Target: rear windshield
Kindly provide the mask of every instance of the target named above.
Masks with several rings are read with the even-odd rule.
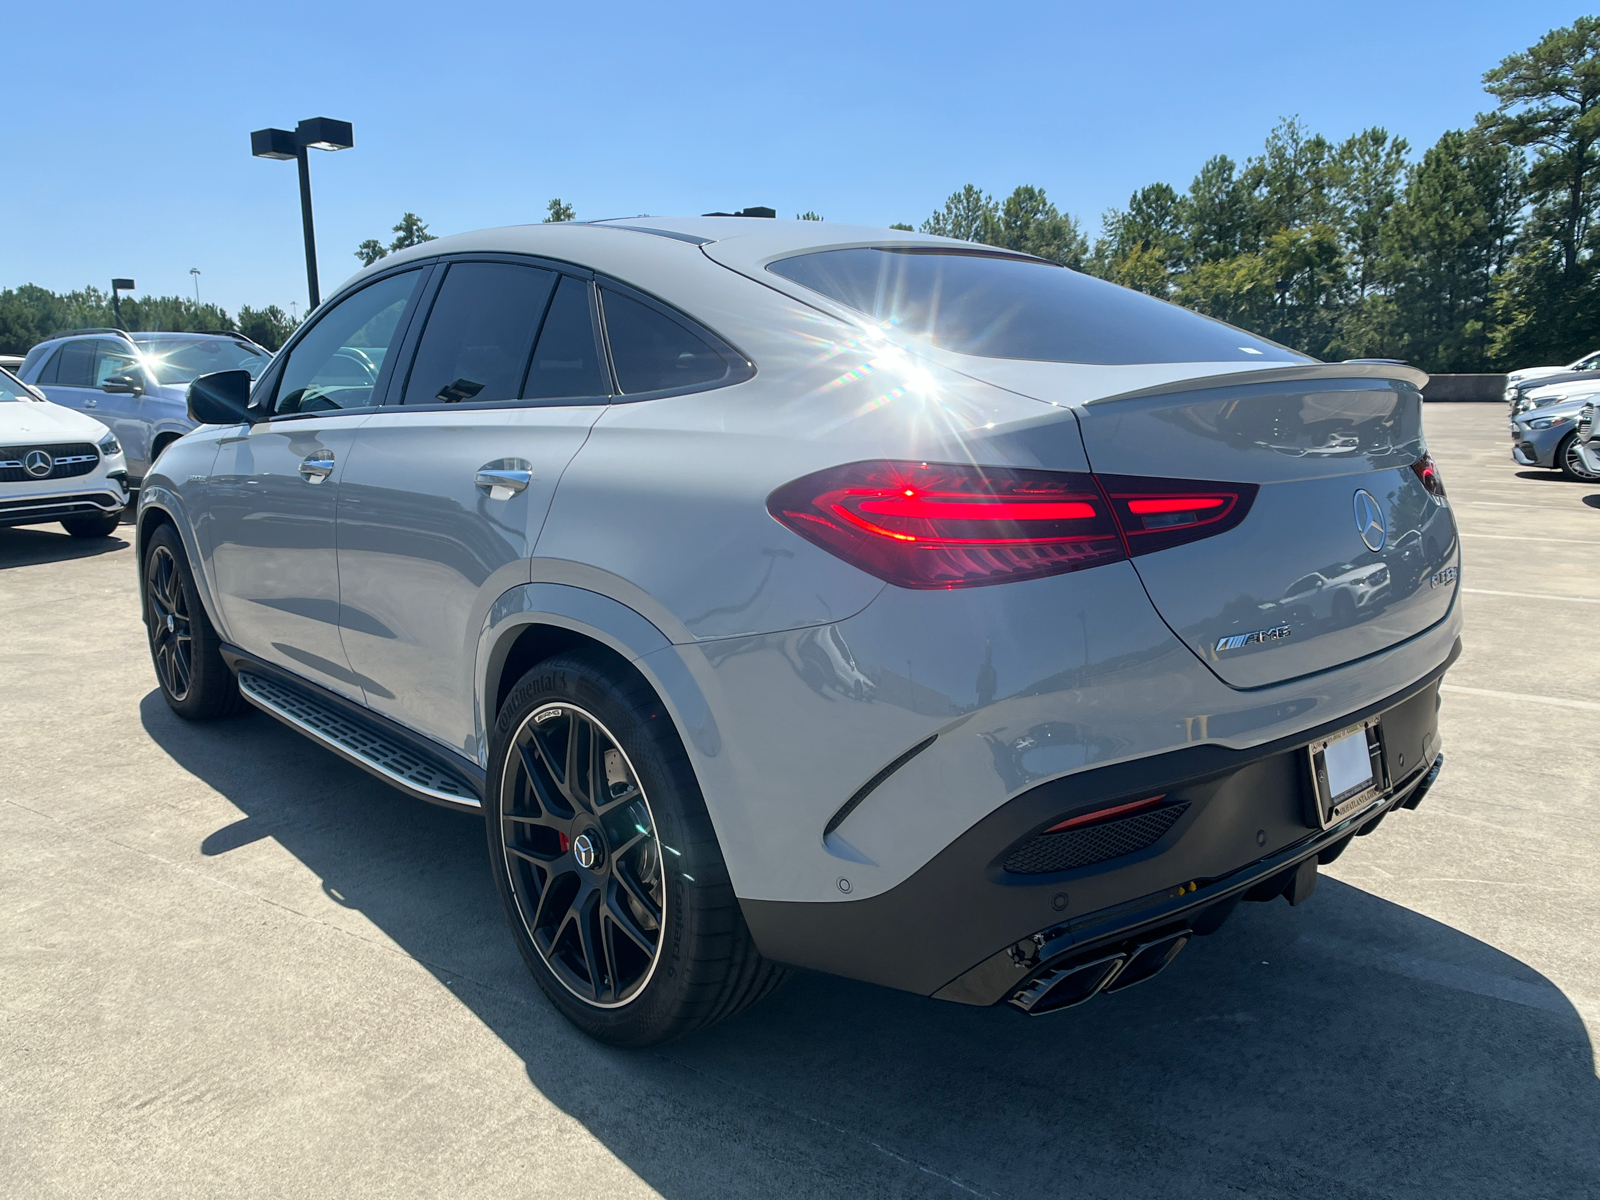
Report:
[[[942,348],[960,353],[999,358],[1101,364],[1310,360],[1286,348],[1185,309],[1057,265],[1001,255],[944,250],[853,248],[810,253],[776,261],[767,269],[886,323],[925,338]]]
[[[186,384],[201,375],[219,371],[247,369],[253,378],[257,377],[271,360],[267,353],[230,338],[218,337],[197,338],[163,337],[136,337],[144,364],[160,385]]]

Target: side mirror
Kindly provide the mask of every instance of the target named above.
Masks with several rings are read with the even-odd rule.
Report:
[[[124,373],[111,376],[101,384],[101,389],[108,393],[143,395],[145,390],[141,380],[135,375],[131,373]]]
[[[252,416],[247,410],[252,381],[248,370],[237,369],[212,373],[197,377],[189,386],[187,393],[187,411],[190,419],[202,424],[235,424],[252,421]]]

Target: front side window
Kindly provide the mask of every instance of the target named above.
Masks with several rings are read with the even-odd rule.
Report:
[[[257,379],[272,359],[265,352],[230,338],[142,337],[136,334],[135,338],[145,365],[158,385],[184,385],[201,375],[228,370],[244,369]]]
[[[602,289],[607,334],[619,388],[625,395],[717,383],[729,373],[728,363],[714,348],[683,325],[647,305],[607,289]]]
[[[1177,306],[1050,263],[996,253],[863,247],[802,254],[772,263],[768,270],[879,320],[958,353],[999,358],[1101,364],[1188,362],[1299,362],[1312,361],[1284,347]]]
[[[136,381],[141,379],[139,365],[131,348],[125,343],[102,341],[98,343],[95,362],[93,384],[98,387],[117,375],[131,375]]]
[[[433,304],[404,391],[402,404],[422,404],[519,399],[542,318],[560,276],[548,270],[506,263],[467,263],[452,264]]]
[[[400,320],[422,273],[414,270],[388,276],[337,302],[330,310],[321,315],[289,354],[279,383],[274,415],[332,411],[370,406],[386,358],[401,334]]]
[[[523,397],[537,399],[570,399],[605,396],[611,392],[600,359],[587,282],[564,274],[559,283],[540,332],[523,391]]]

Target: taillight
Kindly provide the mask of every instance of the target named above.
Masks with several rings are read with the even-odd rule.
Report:
[[[1422,457],[1412,464],[1411,468],[1431,496],[1442,502],[1447,498],[1442,478],[1434,461],[1429,453],[1424,453]]]
[[[768,511],[789,529],[865,571],[898,586],[916,589],[958,588],[1033,579],[1089,568],[1218,533],[1239,524],[1257,492],[1254,486],[944,464],[878,461],[851,464],[818,472],[784,485],[769,496]]]
[[[1108,496],[1127,539],[1130,554],[1136,556],[1222,533],[1237,526],[1247,513],[1258,490],[1257,485],[1106,475],[1097,476]]]

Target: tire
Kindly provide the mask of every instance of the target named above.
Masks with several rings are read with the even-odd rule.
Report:
[[[491,867],[516,943],[541,990],[564,1015],[587,1034],[614,1046],[639,1047],[667,1042],[732,1015],[765,997],[786,977],[783,969],[760,958],[744,921],[690,763],[662,703],[637,673],[594,650],[560,655],[536,666],[516,683],[502,709],[492,735],[485,810]]]
[[[172,525],[163,524],[155,530],[146,546],[142,578],[144,618],[154,666],[163,697],[174,712],[184,719],[198,721],[234,715],[246,708],[234,674],[220,656],[220,640],[203,607],[181,540]]]
[[[1566,436],[1558,447],[1555,456],[1555,463],[1565,477],[1576,482],[1587,483],[1600,482],[1600,476],[1589,470],[1578,455],[1578,439],[1575,431]]]
[[[121,524],[122,512],[114,514],[94,517],[77,517],[63,519],[60,523],[68,534],[76,538],[100,538],[112,535]]]

